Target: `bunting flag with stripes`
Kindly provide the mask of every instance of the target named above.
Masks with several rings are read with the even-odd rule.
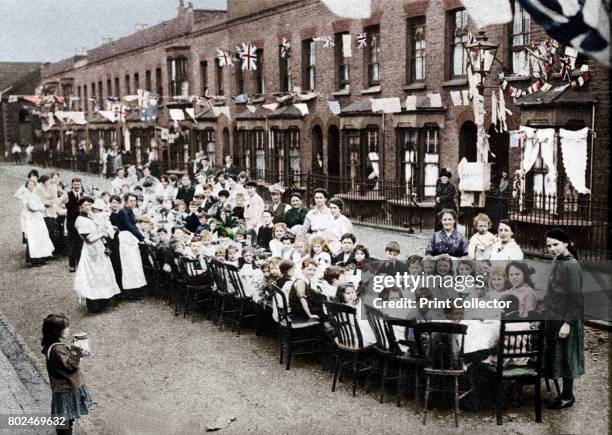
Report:
[[[367,47],[367,33],[365,32],[361,32],[360,34],[359,32],[356,39],[357,43],[357,48],[362,49],[366,47]]]
[[[280,46],[280,56],[283,58],[290,57],[291,45],[291,43],[284,37],[283,36]]]
[[[218,49],[216,49],[216,57],[218,61],[220,67],[229,66],[233,65],[234,60],[232,54],[224,50]]]

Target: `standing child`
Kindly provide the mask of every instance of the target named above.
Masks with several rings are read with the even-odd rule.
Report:
[[[52,416],[65,418],[66,425],[63,429],[56,428],[58,434],[71,434],[74,422],[82,416],[87,415],[93,403],[92,398],[84,382],[80,367],[80,360],[84,352],[78,347],[67,343],[71,333],[69,326],[69,320],[64,314],[51,314],[44,320],[42,330],[43,334],[42,343],[42,352],[45,356],[52,394],[51,411]]]
[[[487,214],[481,213],[480,212],[474,219],[474,226],[477,231],[470,239],[468,249],[468,255],[470,259],[474,260],[489,259],[490,255],[491,246],[496,242],[496,238],[489,230],[491,226],[491,222]]]

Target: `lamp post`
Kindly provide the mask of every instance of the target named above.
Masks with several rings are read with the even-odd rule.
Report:
[[[481,168],[483,176],[482,189],[482,194],[487,188],[488,183],[486,175],[488,172],[490,178],[490,166],[487,164],[489,151],[488,138],[484,124],[485,109],[484,96],[486,76],[490,73],[496,54],[499,45],[490,43],[484,31],[479,31],[477,35],[471,40],[463,44],[467,55],[468,67],[473,75],[475,80],[477,80],[476,87],[478,95],[472,95],[473,100],[474,120],[477,127],[477,162],[482,163],[483,167]],[[484,206],[484,195],[476,195],[477,201],[480,207]],[[488,165],[488,169],[484,167]]]

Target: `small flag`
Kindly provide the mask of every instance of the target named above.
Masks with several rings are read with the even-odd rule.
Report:
[[[233,97],[234,99],[237,104],[242,104],[247,102],[248,100],[248,94],[241,94],[234,97]]]
[[[242,60],[242,67],[241,65],[242,70],[252,71],[257,69],[256,63],[257,57],[256,52],[257,48],[254,44],[248,43],[250,44],[242,43],[241,48],[239,55]]]
[[[367,33],[365,32],[360,32],[362,33],[358,33],[356,40],[357,40],[357,48],[361,49],[367,47]]]
[[[255,113],[257,109],[256,106],[247,104],[246,106],[248,110],[252,113]]]
[[[8,103],[14,103],[18,102],[18,96],[16,95],[9,95],[8,98]]]
[[[263,104],[262,107],[267,110],[272,111],[276,110],[276,108],[280,105],[277,103],[270,103],[268,104]]]
[[[224,50],[216,49],[217,58],[219,63],[219,67],[229,66],[233,65],[233,59],[232,55],[228,52]]]
[[[290,57],[291,43],[284,37],[283,36],[282,41],[280,47],[280,56],[283,58]]]

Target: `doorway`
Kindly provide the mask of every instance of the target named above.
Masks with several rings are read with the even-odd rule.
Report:
[[[327,152],[328,156],[328,175],[331,176],[336,177],[340,176],[340,137],[338,128],[334,124],[328,128],[328,148]]]

